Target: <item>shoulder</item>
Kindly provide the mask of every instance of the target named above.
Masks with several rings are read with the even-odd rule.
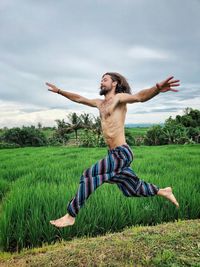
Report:
[[[126,102],[121,101],[122,97],[120,96],[124,94],[122,93],[118,93],[113,97],[113,102],[112,103],[116,108],[117,106],[121,108],[124,107],[122,106],[126,107]]]
[[[97,108],[102,104],[103,100],[101,99],[95,98],[97,99],[93,99],[93,100],[95,103]]]
[[[81,97],[79,103],[87,105],[93,107],[97,107],[98,108],[102,100],[100,99],[90,99],[83,97]]]

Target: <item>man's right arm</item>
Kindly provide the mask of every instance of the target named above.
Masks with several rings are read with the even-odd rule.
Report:
[[[65,91],[58,88],[55,85],[48,83],[45,84],[50,87],[48,90],[61,95],[71,100],[71,101],[86,105],[93,107],[98,107],[99,104],[101,100],[99,99],[88,99],[84,97],[77,94]]]

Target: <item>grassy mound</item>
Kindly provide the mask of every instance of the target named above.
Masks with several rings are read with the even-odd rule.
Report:
[[[153,266],[174,266],[200,266],[200,219],[196,220],[180,221],[173,223],[166,223],[154,226],[143,226],[127,228],[123,231],[119,233],[106,234],[105,236],[101,236],[90,238],[73,239],[72,241],[63,241],[50,246],[44,246],[41,248],[22,251],[20,254],[14,254],[4,253],[0,254],[0,267],[19,266],[21,267],[26,266],[53,266],[57,267],[76,266],[146,266],[150,267]]]

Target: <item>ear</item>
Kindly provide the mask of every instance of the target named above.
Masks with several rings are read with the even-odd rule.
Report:
[[[117,86],[117,81],[113,81],[113,85],[116,86]]]

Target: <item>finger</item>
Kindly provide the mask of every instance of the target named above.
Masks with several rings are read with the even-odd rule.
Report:
[[[180,91],[175,89],[170,89],[170,91],[176,92]]]
[[[174,80],[170,81],[170,83],[179,83],[181,81],[179,80]]]
[[[173,86],[180,86],[180,84],[170,84],[171,88]]]
[[[51,87],[55,86],[53,84],[46,82],[46,85]]]
[[[174,78],[174,76],[172,76],[168,77],[165,81],[165,83],[169,82],[170,80]]]

